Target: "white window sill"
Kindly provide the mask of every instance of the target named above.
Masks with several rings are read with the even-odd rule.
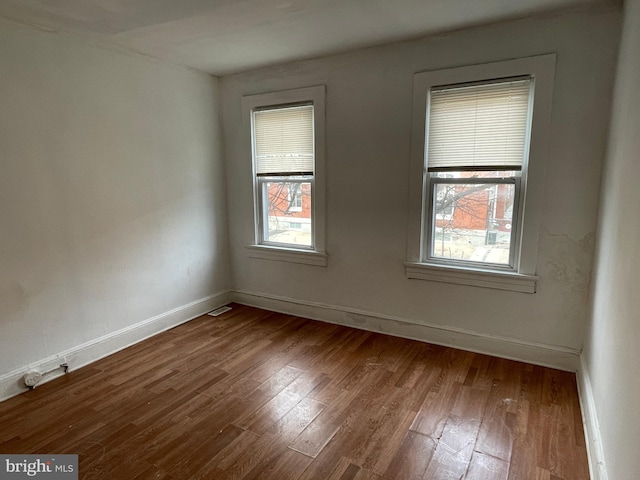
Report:
[[[532,294],[536,292],[537,276],[508,272],[479,270],[470,268],[456,267],[414,262],[405,262],[405,273],[408,278],[457,284],[513,291]]]
[[[266,260],[279,261],[325,267],[327,266],[328,255],[323,252],[312,251],[262,245],[249,245],[245,247],[249,250],[249,257]]]

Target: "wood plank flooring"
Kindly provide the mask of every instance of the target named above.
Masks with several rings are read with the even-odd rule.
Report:
[[[0,453],[78,453],[81,479],[408,480],[428,479],[507,480],[587,480],[589,475],[574,374],[453,349],[342,327],[233,304],[233,309],[219,317],[203,316],[0,404]]]

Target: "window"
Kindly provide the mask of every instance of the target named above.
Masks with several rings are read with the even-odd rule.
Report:
[[[324,152],[324,86],[243,97],[243,106],[249,118],[253,168],[255,227],[255,243],[249,246],[253,257],[318,265],[326,265],[326,255],[324,251],[324,181],[323,174]]]
[[[411,186],[411,218],[407,271],[408,277],[513,290],[534,293],[536,285],[535,268],[547,139],[555,56],[545,56],[417,74],[414,83],[414,138],[412,171],[421,173]]]
[[[427,171],[426,194],[429,199],[425,222],[428,228],[424,239],[427,243],[425,250],[427,259],[436,262],[514,270],[519,252],[515,248],[519,231],[512,227],[522,206],[520,201],[521,179],[526,170],[534,80],[530,78],[502,79],[468,85],[452,85],[432,87],[428,94],[426,145],[426,163]]]
[[[311,228],[305,231],[292,230],[290,226],[292,218],[298,218],[312,224],[312,207],[313,201],[311,189],[314,173],[314,139],[313,112],[314,108],[312,104],[271,107],[253,110],[253,134],[254,156],[258,192],[259,224],[260,243],[301,248],[313,248],[313,242]],[[302,210],[303,198],[307,208]]]

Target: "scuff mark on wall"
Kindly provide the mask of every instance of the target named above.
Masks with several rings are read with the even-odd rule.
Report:
[[[560,288],[575,295],[587,303],[589,296],[595,244],[595,233],[591,232],[578,241],[565,234],[553,234],[545,229],[540,236],[540,250],[544,252],[544,261],[540,267],[539,274],[542,279],[553,280],[552,288]]]
[[[28,311],[30,303],[30,297],[26,288],[21,283],[12,283],[0,286],[0,321],[15,317],[22,316]]]

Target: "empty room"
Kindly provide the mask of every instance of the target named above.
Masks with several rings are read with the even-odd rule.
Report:
[[[0,0],[0,478],[364,480],[633,480],[640,476],[639,378],[640,342],[640,214],[640,0],[181,0]]]

